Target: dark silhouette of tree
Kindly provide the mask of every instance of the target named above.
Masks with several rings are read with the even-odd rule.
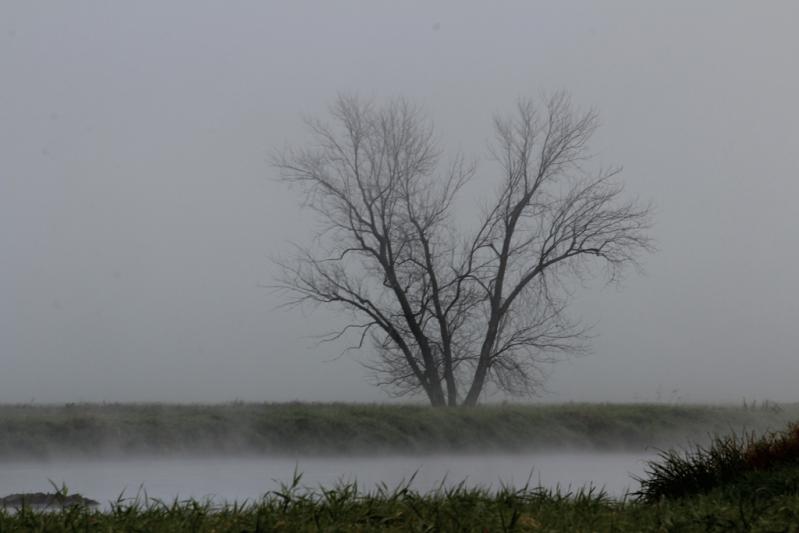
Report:
[[[622,197],[623,187],[616,179],[620,168],[589,169],[587,143],[597,126],[597,113],[576,111],[565,93],[556,93],[537,106],[531,100],[520,100],[512,117],[495,117],[491,154],[496,164],[490,178],[496,180],[495,194],[463,229],[453,220],[456,201],[462,188],[478,171],[461,155],[445,166],[431,125],[419,108],[402,99],[379,105],[340,95],[330,108],[331,120],[306,119],[312,140],[304,147],[284,150],[273,158],[284,180],[301,188],[305,206],[314,211],[321,226],[312,247],[298,248],[297,258],[279,261],[282,271],[277,286],[286,293],[288,305],[311,303],[347,310],[354,318],[346,327],[327,336],[328,341],[357,330],[359,348],[369,341],[376,355],[368,364],[378,383],[396,394],[424,392],[433,406],[474,405],[489,384],[513,395],[533,394],[542,383],[544,368],[560,354],[584,350],[586,329],[565,315],[569,283],[602,265],[611,281],[642,252],[649,250],[650,207]]]

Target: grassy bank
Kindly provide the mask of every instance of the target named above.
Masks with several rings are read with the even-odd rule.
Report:
[[[722,488],[689,498],[663,499],[653,503],[633,500],[615,501],[596,491],[585,490],[574,493],[529,489],[492,492],[463,488],[423,495],[402,488],[367,494],[359,493],[353,485],[312,493],[287,490],[270,494],[263,501],[248,505],[217,508],[198,502],[155,503],[146,506],[139,504],[121,504],[106,512],[79,507],[53,512],[24,510],[16,513],[0,511],[0,531],[149,531],[153,532],[286,531],[485,531],[642,532],[683,531],[687,532],[778,531],[799,531],[799,468],[781,470],[779,475],[785,480],[781,491],[773,493],[749,492],[741,488]]]
[[[71,404],[60,406],[0,405],[0,458],[39,458],[51,456],[89,456],[125,454],[248,453],[305,455],[359,453],[412,453],[496,451],[517,452],[552,448],[640,450],[652,446],[662,448],[690,441],[705,442],[710,434],[746,430],[762,431],[775,429],[799,417],[799,405],[721,406],[633,404],[498,405],[467,409],[433,409],[423,406],[335,404],[257,404],[237,403],[218,405],[118,404]]]
[[[619,502],[608,498],[601,492],[588,489],[568,494],[550,490],[525,488],[518,490],[505,489],[494,492],[462,486],[422,495],[404,486],[362,494],[354,484],[308,492],[300,489],[300,477],[256,503],[216,508],[196,501],[167,503],[119,502],[106,512],[78,506],[56,512],[39,512],[24,508],[15,512],[0,511],[0,531],[448,531],[688,531],[723,532],[734,531],[799,531],[799,430],[795,426],[783,432],[757,437],[720,436],[708,445],[684,452],[666,451],[658,462],[653,463],[638,495]]]

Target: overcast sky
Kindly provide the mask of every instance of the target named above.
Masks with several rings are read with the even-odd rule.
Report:
[[[445,148],[485,157],[493,113],[509,109],[517,98],[565,88],[579,106],[597,108],[603,122],[592,143],[597,163],[621,163],[628,194],[654,202],[657,253],[644,258],[645,275],[629,274],[621,287],[591,283],[576,292],[572,313],[595,325],[592,354],[555,366],[543,401],[739,401],[743,398],[798,402],[799,352],[799,102],[799,3],[793,1],[571,2],[356,1],[316,2],[34,2],[5,0],[0,7],[0,402],[137,401],[384,401],[386,396],[368,383],[359,362],[369,351],[338,357],[340,346],[317,346],[306,334],[325,331],[332,316],[275,309],[279,297],[258,286],[272,281],[270,257],[310,238],[309,214],[298,211],[298,194],[277,181],[268,155],[288,143],[302,143],[301,113],[321,113],[339,90],[380,98],[403,95],[421,104],[433,118]]]

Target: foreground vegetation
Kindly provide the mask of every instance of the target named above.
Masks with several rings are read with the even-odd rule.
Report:
[[[216,508],[205,502],[149,502],[120,503],[105,511],[79,507],[46,512],[23,509],[17,512],[0,512],[0,531],[192,531],[196,532],[247,531],[560,531],[568,532],[585,531],[705,531],[712,532],[749,531],[799,531],[799,468],[783,468],[773,473],[782,481],[778,491],[774,484],[765,492],[759,489],[753,477],[688,498],[663,498],[653,502],[637,500],[614,501],[600,491],[588,489],[572,493],[534,489],[489,491],[463,487],[422,495],[404,487],[361,495],[353,484],[313,493],[295,491],[291,487],[268,495],[262,502]]]
[[[799,424],[792,424],[785,431],[768,433],[759,437],[752,433],[741,436],[734,434],[715,437],[709,446],[698,445],[687,451],[670,450],[661,452],[659,459],[650,463],[646,477],[640,479],[641,489],[635,494],[644,501],[655,502],[665,498],[682,498],[710,492],[721,488],[728,492],[732,489],[735,493],[748,494],[755,498],[799,490],[799,479],[796,475],[795,467],[799,466]]]
[[[298,455],[360,453],[397,453],[523,451],[551,448],[641,450],[647,447],[665,448],[689,441],[706,442],[710,434],[749,431],[761,432],[778,428],[799,417],[799,404],[783,405],[771,404],[727,406],[628,404],[493,405],[469,409],[431,409],[425,406],[334,404],[260,404],[236,403],[217,405],[120,404],[14,405],[0,406],[0,459],[43,458],[54,456],[97,456],[121,454],[254,453]]]
[[[316,492],[300,488],[301,476],[296,474],[292,483],[266,495],[262,501],[218,507],[200,502],[118,501],[105,511],[77,505],[52,513],[25,508],[9,511],[0,510],[0,531],[540,531],[799,531],[799,426],[790,426],[786,431],[759,436],[719,436],[706,447],[698,446],[687,452],[666,451],[650,467],[640,491],[620,501],[609,499],[605,493],[590,488],[571,493],[535,488],[489,490],[459,486],[422,494],[410,489],[411,482],[392,490],[383,487],[371,493],[362,493],[354,483]]]

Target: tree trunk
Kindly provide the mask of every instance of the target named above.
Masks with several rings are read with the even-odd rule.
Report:
[[[499,321],[495,313],[491,319],[487,333],[482,346],[478,363],[472,383],[462,405],[470,407],[476,405],[485,383],[489,367],[489,358],[491,350],[497,337]]]
[[[435,386],[435,385],[426,390],[427,395],[430,402],[431,406],[436,407],[446,407],[447,403],[445,399],[443,391],[440,386],[441,385]]]
[[[438,378],[438,374],[434,368],[428,368],[425,373],[426,373],[427,383],[425,387],[425,391],[432,406],[437,407],[442,407],[447,405],[445,394],[441,382]]]
[[[467,395],[462,404],[465,407],[471,407],[476,406],[486,378],[487,372],[487,367],[483,365],[478,365],[472,385]]]

